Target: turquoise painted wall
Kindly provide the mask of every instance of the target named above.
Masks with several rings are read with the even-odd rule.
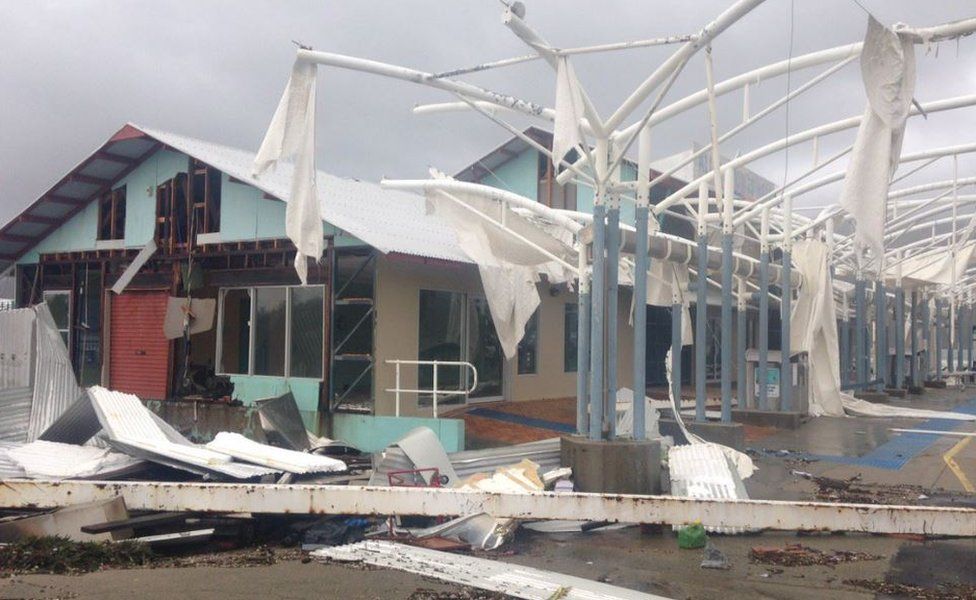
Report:
[[[332,429],[328,437],[348,443],[366,452],[378,452],[400,439],[407,433],[417,427],[428,427],[437,435],[446,452],[455,452],[463,450],[465,441],[464,421],[459,419],[440,419],[417,417],[378,416],[338,413],[332,416]]]
[[[304,378],[289,378],[265,376],[229,375],[234,387],[233,399],[239,400],[246,406],[253,406],[256,401],[267,398],[276,397],[291,391],[307,428],[315,432],[318,428],[319,380]]]
[[[154,236],[157,185],[187,171],[188,157],[183,153],[161,149],[148,158],[118,183],[115,187],[126,186],[126,217],[124,245],[130,248],[141,247]],[[263,192],[247,184],[233,182],[223,173],[221,192],[221,208],[220,241],[231,242],[285,237],[285,202],[264,198]],[[97,231],[98,203],[92,202],[81,212],[53,232],[19,260],[21,264],[37,263],[41,253],[94,250]],[[325,222],[325,234],[334,236],[336,246],[363,246],[363,242]]]
[[[490,174],[481,180],[483,184],[503,189],[530,198],[537,199],[538,191],[537,173],[538,175],[537,150],[528,149],[494,169],[494,174]]]

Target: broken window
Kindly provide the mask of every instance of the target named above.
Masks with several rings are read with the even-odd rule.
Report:
[[[321,379],[322,373],[324,302],[324,286],[295,287],[265,286],[260,287],[223,289],[220,293],[219,314],[219,340],[216,362],[221,373],[284,377],[304,377]]]
[[[69,290],[58,290],[56,291],[44,291],[43,295],[43,299],[51,313],[56,327],[59,333],[63,339],[66,347],[70,347],[70,301],[71,295]]]
[[[517,348],[517,371],[519,375],[532,374],[536,374],[538,369],[538,346],[539,324],[539,311],[538,307],[526,324],[525,333]]]
[[[195,160],[193,165],[193,186],[192,193],[193,213],[193,230],[197,233],[215,233],[220,231],[221,185],[222,179],[221,172]]]
[[[198,161],[191,161],[192,179],[185,173],[180,173],[156,187],[156,216],[155,239],[157,244],[171,252],[178,248],[186,247],[195,235],[220,232],[220,225],[222,176],[221,172]]]
[[[98,240],[124,240],[124,233],[126,209],[126,187],[122,186],[107,192],[98,199]]]

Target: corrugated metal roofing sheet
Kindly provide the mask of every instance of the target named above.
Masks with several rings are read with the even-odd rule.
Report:
[[[211,442],[206,445],[207,448],[234,457],[235,459],[291,473],[302,474],[345,471],[347,467],[345,463],[338,459],[270,446],[253,441],[238,433],[226,432],[219,432]]]
[[[342,178],[318,170],[317,177],[317,190],[323,220],[385,253],[392,252],[467,263],[471,262],[458,245],[455,232],[447,223],[436,216],[427,214],[425,197],[400,191],[383,189],[378,184]],[[132,124],[137,129],[170,147],[194,157],[237,179],[285,201],[289,198],[292,166],[286,163],[280,164],[275,171],[256,178],[251,174],[255,153]]]
[[[45,302],[34,307],[36,314],[36,340],[35,373],[31,412],[27,432],[27,441],[33,441],[76,401],[83,393],[82,388],[78,385],[67,349]]]
[[[35,313],[32,308],[8,310],[0,312],[0,389],[31,387],[32,383],[31,372],[31,362]]]
[[[712,499],[731,500],[748,499],[748,494],[737,471],[719,445],[707,443],[696,443],[671,447],[668,453],[669,472],[673,495],[701,499]],[[745,532],[745,528],[735,527],[707,527],[708,532],[732,534]]]
[[[31,443],[11,448],[6,451],[7,456],[22,467],[26,477],[42,479],[69,479],[99,477],[109,477],[118,473],[126,472],[139,465],[142,461],[117,452],[89,446],[81,446],[43,441],[36,441]]]

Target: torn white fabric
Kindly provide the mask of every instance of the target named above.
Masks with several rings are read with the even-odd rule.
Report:
[[[901,265],[903,286],[908,289],[914,288],[931,284],[940,285],[952,285],[953,264],[957,275],[965,273],[976,249],[976,242],[968,242],[957,248],[954,261],[952,253],[948,248],[940,248],[905,259]],[[894,278],[894,273],[890,269],[887,277]]]
[[[616,397],[616,412],[617,416],[616,433],[623,437],[631,437],[633,433],[633,417],[634,393],[632,389],[624,387],[617,390]],[[660,437],[659,424],[659,413],[651,398],[645,396],[645,439],[656,439]]]
[[[885,211],[890,181],[900,157],[906,119],[910,108],[915,86],[915,67],[914,44],[909,38],[900,36],[870,17],[861,56],[862,77],[868,101],[856,138],[839,203],[855,220],[855,242],[862,248],[869,248],[876,260],[883,256]]]
[[[550,284],[571,281],[574,275],[561,263],[553,259],[554,256],[571,265],[576,263],[576,252],[562,240],[500,203],[471,194],[432,191],[427,194],[427,214],[435,214],[447,222],[456,232],[458,244],[467,256],[478,265],[482,284],[499,341],[505,356],[512,359],[517,353],[517,347],[524,334],[526,325],[541,302],[537,286],[540,273],[545,273]],[[531,241],[536,247],[523,241],[518,237]]]
[[[290,160],[295,164],[289,198],[286,209],[286,233],[297,248],[295,268],[303,285],[307,283],[307,258],[318,260],[323,253],[324,235],[321,211],[316,195],[315,142],[315,110],[316,64],[298,59],[294,64],[291,76],[257,154],[253,167],[253,173],[256,178],[282,160]]]
[[[553,161],[556,166],[557,170],[562,159],[574,148],[582,143],[579,126],[583,110],[583,100],[574,69],[567,56],[560,56],[557,60],[557,66],[555,106],[555,118],[552,147]]]
[[[840,397],[840,381],[837,330],[832,281],[828,264],[828,247],[818,240],[806,239],[795,243],[792,255],[796,269],[802,276],[803,284],[799,290],[797,301],[793,309],[790,342],[794,351],[809,353],[809,410],[811,415],[843,416],[844,412]]]
[[[873,417],[899,417],[929,419],[941,419],[963,421],[976,421],[976,415],[949,411],[918,409],[873,403],[856,398],[849,394],[843,393],[842,397],[843,405],[846,412],[850,416]]]

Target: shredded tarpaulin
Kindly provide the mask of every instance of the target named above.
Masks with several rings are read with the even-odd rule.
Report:
[[[633,435],[633,416],[634,394],[632,389],[624,387],[617,390],[616,395],[616,406],[617,422],[615,430],[618,436],[629,437]],[[660,438],[659,423],[659,413],[651,398],[645,396],[645,438],[650,439]]]
[[[953,285],[953,270],[959,276],[965,273],[976,249],[976,242],[968,242],[959,246],[954,253],[947,248],[940,248],[905,259],[901,264],[902,283],[904,287],[910,289],[927,285]],[[888,270],[888,278],[894,278],[896,266]],[[968,239],[968,234],[964,234],[961,239]]]
[[[470,259],[477,264],[499,342],[506,357],[511,358],[515,356],[527,324],[541,302],[537,287],[540,273],[545,273],[549,283],[556,284],[572,281],[573,275],[565,266],[576,263],[575,251],[562,239],[501,203],[471,194],[430,191],[427,195],[427,214],[435,214],[449,223],[456,233],[459,246]],[[518,239],[529,239],[537,248]],[[565,264],[555,261],[552,256],[559,257]]]
[[[841,397],[845,411],[849,416],[872,417],[896,417],[930,419],[940,419],[964,421],[976,421],[976,415],[956,412],[918,409],[873,403],[856,398],[851,395],[844,393]]]
[[[861,54],[861,70],[868,101],[856,138],[839,203],[855,220],[855,241],[861,248],[870,248],[876,260],[884,255],[884,236],[885,210],[891,177],[899,162],[906,121],[913,97],[915,84],[915,65],[914,44],[908,36],[903,37],[885,27],[871,16]]]
[[[803,281],[792,315],[791,346],[796,352],[807,352],[809,356],[809,411],[812,416],[843,416],[844,410],[840,396],[840,382],[837,327],[833,296],[833,287],[828,262],[828,247],[818,240],[807,239],[796,242],[792,255],[795,266]]]
[[[560,163],[572,149],[582,143],[579,126],[583,110],[583,100],[574,69],[567,56],[560,56],[557,60],[557,67],[555,105],[555,116],[552,147],[553,157],[553,162],[558,169]]]
[[[292,73],[254,162],[253,173],[256,178],[282,160],[291,160],[295,164],[289,198],[286,209],[286,233],[298,249],[294,266],[302,283],[307,284],[307,258],[318,260],[323,253],[324,235],[321,211],[316,195],[316,174],[314,154],[316,64],[298,59],[294,64]]]

